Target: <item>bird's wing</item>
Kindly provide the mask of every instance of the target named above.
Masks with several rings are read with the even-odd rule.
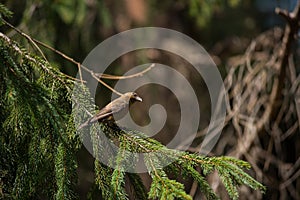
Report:
[[[86,126],[91,123],[93,123],[97,121],[102,119],[119,112],[127,106],[128,106],[130,98],[130,96],[123,96],[116,99],[110,103],[108,104],[103,108],[94,116],[81,125],[79,128],[80,129]]]
[[[128,105],[127,101],[121,98],[117,98],[119,99],[116,99],[110,103],[108,104],[97,113],[89,122],[92,123],[96,121],[100,120],[106,117],[119,112],[126,107],[127,103]]]
[[[87,126],[91,123],[93,123],[97,121],[113,114],[113,112],[111,111],[112,110],[107,108],[108,104],[107,106],[100,110],[99,113],[96,114],[96,115],[89,119],[84,123],[79,126],[78,129],[79,130]]]
[[[88,121],[91,123],[92,123],[99,120],[104,118],[108,116],[113,114],[112,106],[111,103],[109,104],[103,108],[94,116]]]

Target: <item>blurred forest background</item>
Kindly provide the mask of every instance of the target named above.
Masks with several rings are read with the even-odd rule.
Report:
[[[118,1],[108,0],[21,0],[0,1],[15,13],[9,22],[34,38],[44,42],[80,62],[81,62],[94,47],[107,38],[122,31],[138,27],[149,26],[156,26],[176,30],[189,36],[201,44],[211,55],[223,77],[228,93],[228,99],[226,125],[218,142],[211,155],[229,155],[250,162],[253,168],[249,173],[268,188],[266,194],[255,192],[246,187],[240,187],[241,199],[300,199],[300,126],[299,90],[300,77],[299,60],[300,56],[299,41],[294,38],[291,45],[288,60],[282,62],[283,41],[284,31],[287,21],[275,13],[276,6],[291,12],[296,6],[296,0],[177,0],[150,1],[142,0],[122,0]],[[169,53],[156,50],[134,51],[117,59],[106,73],[121,75],[134,66],[148,62],[158,62],[172,66],[181,71],[188,64],[182,59]],[[201,113],[201,121],[198,136],[188,151],[197,152],[202,136],[203,131],[209,123],[210,115],[210,105],[208,93],[205,84],[201,78],[183,70],[191,83],[198,91]],[[83,147],[78,154],[78,175],[79,179],[77,187],[81,199],[85,199],[93,183],[94,178],[93,171],[94,165],[93,158]],[[49,50],[43,49],[49,61],[60,68],[66,74],[76,77],[77,67]],[[168,111],[168,116],[173,116],[161,132],[154,137],[165,144],[173,137],[171,133],[177,128],[177,110],[171,107]],[[145,92],[148,88],[141,88],[139,92],[143,98],[151,102],[156,101],[166,105],[173,101],[172,96],[169,91],[161,88],[156,88],[162,94],[160,99],[153,100],[151,94]],[[101,107],[110,100],[110,91],[100,85],[96,103]],[[6,27],[1,27],[2,31],[30,49],[24,38],[14,36],[18,33]],[[185,180],[187,190],[195,199],[199,199],[197,186],[191,180]],[[218,180],[212,175],[210,181],[215,190],[224,191]],[[276,99],[272,102],[273,88],[277,92]],[[147,107],[139,107],[143,114],[147,112]],[[138,120],[142,124],[144,120],[140,115]],[[285,73],[280,73],[282,64]],[[113,80],[108,83],[114,85]],[[278,79],[277,74],[282,74]],[[278,81],[280,86],[275,86]],[[148,180],[144,180],[146,185]]]

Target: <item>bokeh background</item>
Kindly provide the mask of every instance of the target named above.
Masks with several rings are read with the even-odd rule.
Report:
[[[253,67],[260,61],[266,66],[272,66],[277,63],[265,64],[280,52],[284,25],[287,23],[273,11],[277,7],[292,11],[297,4],[296,0],[168,0],[161,1],[155,0],[121,0],[117,1],[109,0],[10,0],[0,1],[15,13],[9,22],[34,38],[44,42],[78,61],[82,62],[89,52],[97,45],[107,38],[120,32],[134,28],[148,26],[154,26],[172,29],[183,33],[194,39],[208,51],[216,64],[226,84],[229,94],[236,89],[236,85],[244,87],[246,92],[249,82],[243,83],[244,78],[250,70],[244,70],[239,77],[234,69],[242,68],[246,54]],[[300,199],[300,153],[299,126],[296,99],[299,94],[297,88],[290,92],[294,82],[298,80],[299,68],[299,43],[296,39],[293,45],[292,56],[294,71],[288,74],[288,81],[284,81],[286,90],[282,90],[286,101],[280,103],[287,106],[281,112],[281,118],[269,122],[269,126],[264,127],[262,131],[247,132],[245,124],[249,123],[250,116],[255,121],[259,121],[264,108],[258,107],[258,111],[254,112],[259,99],[266,95],[272,86],[272,70],[265,70],[267,78],[263,79],[260,73],[255,74],[251,80],[257,82],[255,86],[260,92],[253,91],[252,97],[247,96],[239,109],[240,117],[229,116],[221,137],[216,147],[210,154],[215,155],[231,155],[250,162],[254,169],[248,172],[268,187],[267,193],[263,195],[242,187],[241,192],[241,199]],[[201,113],[201,118],[198,136],[189,150],[195,153],[203,137],[202,133],[209,123],[210,115],[210,102],[207,88],[200,75],[196,74],[185,60],[168,52],[150,49],[131,52],[119,58],[107,69],[106,73],[121,75],[133,67],[144,63],[157,62],[172,66],[186,77],[197,92]],[[151,104],[160,103],[165,107],[168,113],[168,120],[163,129],[153,137],[165,144],[173,138],[172,134],[178,127],[180,112],[177,101],[169,90],[155,85],[141,87],[138,91],[148,104],[136,105],[133,110],[137,123],[146,125],[149,121],[147,111]],[[93,183],[94,178],[93,171],[93,157],[83,148],[78,154],[78,189],[81,199],[85,199]],[[49,61],[53,64],[59,66],[63,72],[76,77],[77,67],[49,50],[43,49]],[[98,93],[96,97],[98,107],[104,106],[110,99],[111,92],[99,84]],[[191,180],[184,180],[188,191],[193,195],[195,199],[199,199],[198,191]],[[240,141],[247,134],[255,134],[252,139],[246,138],[243,142],[248,144],[247,151],[237,151]],[[225,194],[224,189],[213,176],[209,178],[215,190]],[[229,95],[228,111],[232,110],[237,100],[233,96]],[[8,29],[4,31],[11,37],[18,33]],[[249,48],[254,40],[256,45],[254,49]],[[144,184],[150,184],[145,175]],[[106,81],[113,86],[116,82]],[[30,45],[24,41],[18,41],[26,45]],[[252,103],[252,107],[244,108]]]

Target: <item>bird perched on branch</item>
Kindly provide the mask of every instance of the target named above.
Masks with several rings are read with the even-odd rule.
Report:
[[[128,105],[133,103],[137,101],[142,102],[142,98],[138,96],[138,94],[134,92],[127,92],[118,98],[114,100],[108,104],[103,108],[94,116],[89,119],[78,127],[79,130],[87,126],[100,120],[108,119],[110,117],[114,114],[118,113],[125,109]]]

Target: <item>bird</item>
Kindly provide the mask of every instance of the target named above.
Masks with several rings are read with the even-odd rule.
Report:
[[[128,105],[138,101],[138,102],[142,102],[142,98],[135,92],[127,92],[119,97],[108,104],[103,108],[95,115],[79,126],[78,129],[79,130],[87,126],[100,120],[101,121],[109,118],[114,114],[118,113],[125,109]]]

